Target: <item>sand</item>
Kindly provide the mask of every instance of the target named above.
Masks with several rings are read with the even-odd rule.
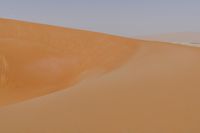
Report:
[[[121,38],[120,37],[110,36],[103,34],[57,27],[9,20],[1,19],[0,22],[0,48],[1,78],[4,78],[1,81],[0,98],[1,96],[0,105],[15,103],[15,102],[28,99],[66,88],[87,77],[93,75],[100,75],[116,68],[121,65],[129,59],[131,55],[133,55],[138,46],[134,40]]]
[[[157,42],[144,41],[85,31],[36,24],[2,19],[0,23],[4,30],[0,30],[1,39],[0,44],[1,62],[1,90],[0,94],[1,98],[0,117],[0,132],[7,133],[77,133],[189,133],[196,133],[200,132],[199,122],[200,122],[199,90],[200,86],[200,48]]]

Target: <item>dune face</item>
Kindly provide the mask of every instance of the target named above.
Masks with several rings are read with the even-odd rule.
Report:
[[[0,93],[0,105],[12,103],[45,94],[65,88],[79,81],[85,77],[97,74],[108,72],[126,62],[137,48],[136,41],[121,38],[102,34],[78,30],[68,29],[44,25],[1,19],[0,24],[0,79],[1,86]]]
[[[18,32],[19,38],[16,34],[15,39],[5,39],[6,35],[11,36],[14,32],[8,33],[8,29],[4,31],[4,39],[1,39],[0,47],[1,97],[1,105],[10,104],[5,107],[0,106],[0,132],[5,133],[79,133],[196,133],[200,132],[199,121],[200,123],[200,108],[199,104],[200,84],[200,48],[188,46],[184,46],[167,43],[144,41],[135,40],[96,33],[34,24],[14,21],[7,21],[3,20],[3,24],[8,25],[14,29],[20,25],[22,33]],[[26,41],[27,35],[25,31],[29,33],[30,37]],[[90,75],[101,75],[94,78]],[[32,28],[26,28],[29,24]],[[56,90],[58,92],[49,93]],[[60,42],[55,44],[56,40]],[[24,100],[32,98],[31,100]]]

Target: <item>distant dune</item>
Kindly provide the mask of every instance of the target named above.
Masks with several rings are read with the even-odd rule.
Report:
[[[139,37],[138,38],[142,39],[155,41],[168,42],[184,43],[187,44],[187,43],[190,44],[199,44],[200,46],[200,32],[179,32],[175,33],[170,33],[166,34],[154,35]]]
[[[200,108],[199,104],[200,84],[200,48],[159,42],[136,40],[93,32],[63,28],[12,20],[0,19],[0,81],[1,85],[0,92],[0,132],[5,133],[196,133],[200,132],[199,121],[200,123]]]

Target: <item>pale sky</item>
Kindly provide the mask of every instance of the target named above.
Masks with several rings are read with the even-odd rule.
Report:
[[[0,18],[10,18],[34,22],[44,23],[48,24],[61,26],[88,30],[118,35],[132,37],[138,35],[147,35],[164,33],[173,32],[181,32],[185,31],[196,32],[200,32],[200,0],[0,0]]]

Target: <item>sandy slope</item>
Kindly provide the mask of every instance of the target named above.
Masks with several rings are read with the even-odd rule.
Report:
[[[12,103],[45,94],[65,88],[92,74],[92,75],[104,73],[116,68],[126,62],[138,47],[137,41],[123,38],[85,31],[61,28],[51,26],[28,23],[4,19],[0,19],[0,85],[0,105]]]
[[[112,47],[109,52],[113,58],[109,61],[102,64],[97,62],[94,68],[99,68],[100,65],[105,70],[113,70],[108,73],[94,78],[87,76],[81,80],[72,86],[70,86],[66,89],[41,97],[36,98],[15,104],[0,108],[0,132],[7,133],[94,133],[196,133],[200,132],[199,122],[200,122],[199,90],[200,86],[200,49],[198,48],[166,44],[162,43],[139,41],[115,37],[112,41],[109,35],[103,35],[110,39],[105,41],[109,41],[118,46],[122,52],[115,52]],[[24,88],[18,90],[21,95],[26,97],[31,95],[34,91],[30,92]],[[89,41],[85,44],[81,40],[79,44],[89,45]],[[99,55],[97,59],[106,53],[104,50],[103,54]],[[48,88],[44,93],[49,93]],[[102,51],[105,49],[98,49],[97,51]],[[84,58],[92,58],[90,55]],[[108,58],[102,58],[102,62]],[[97,35],[95,32],[90,35]],[[124,59],[129,60],[123,63]],[[2,57],[1,62],[5,62]],[[7,67],[2,67],[2,71]],[[36,85],[34,89],[38,89]],[[93,38],[88,37],[89,40]],[[100,37],[102,34],[98,34]]]

